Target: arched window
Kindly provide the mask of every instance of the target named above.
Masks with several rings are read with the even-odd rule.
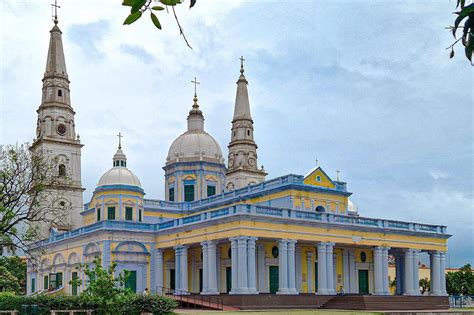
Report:
[[[62,91],[60,88],[58,91],[58,96],[61,97],[62,97]]]
[[[58,170],[59,177],[60,176],[66,176],[66,166],[64,164],[60,164]]]
[[[247,135],[250,136],[250,130],[247,130]]]
[[[316,208],[316,212],[325,212],[325,208],[322,206],[317,206]]]

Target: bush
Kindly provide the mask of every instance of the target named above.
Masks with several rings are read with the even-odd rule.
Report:
[[[15,295],[11,293],[0,293],[0,310],[20,310],[22,305],[38,305],[41,315],[45,315],[50,314],[50,310],[70,310],[74,309],[78,310],[82,310],[90,309],[95,310],[94,314],[105,314],[107,313],[100,309],[99,304],[93,296],[66,296],[60,295],[56,296],[44,295],[40,295],[32,297]],[[120,299],[116,306],[121,314],[132,315],[139,314],[142,312],[149,312],[155,314],[163,314],[170,313],[177,305],[176,301],[165,297],[152,295],[144,296],[133,294],[129,294]]]

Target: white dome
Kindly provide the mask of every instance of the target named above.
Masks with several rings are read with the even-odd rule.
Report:
[[[186,132],[177,138],[172,144],[169,150],[167,158],[167,162],[171,162],[177,160],[181,160],[186,161],[190,159],[196,160],[196,158],[203,159],[212,159],[219,163],[222,163],[222,152],[220,146],[213,137],[204,131],[191,130]]]
[[[358,212],[358,208],[356,206],[353,202],[349,200],[348,203],[348,212],[358,213],[356,212]]]
[[[118,166],[112,168],[104,174],[103,174],[98,183],[98,186],[111,185],[125,185],[136,186],[141,188],[141,184],[137,176],[131,171],[125,167],[116,167]]]

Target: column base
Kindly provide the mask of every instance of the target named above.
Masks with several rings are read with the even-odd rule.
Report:
[[[401,295],[410,296],[415,296],[420,295],[422,294],[415,292],[417,291],[407,291],[409,292],[405,292]]]
[[[289,295],[293,294],[289,289],[285,288],[283,289],[279,289],[276,293],[276,294],[281,295]]]
[[[296,295],[300,294],[299,293],[296,289],[289,289],[287,294]]]
[[[245,290],[239,289],[234,289],[236,290],[232,290],[228,293],[231,295],[241,295],[250,294],[249,291],[244,289]]]
[[[259,294],[259,293],[256,288],[252,289],[249,289],[248,294]]]
[[[221,293],[218,291],[212,291],[208,290],[210,291],[206,291],[199,293],[202,295],[218,295]]]

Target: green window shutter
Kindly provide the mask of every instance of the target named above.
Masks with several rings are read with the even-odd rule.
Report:
[[[133,220],[133,208],[131,207],[126,207],[125,212],[126,212],[125,215],[125,219],[128,220]]]
[[[186,185],[184,186],[185,200],[183,201],[188,202],[194,201],[194,185]]]
[[[207,197],[208,197],[212,196],[216,194],[216,187],[214,186],[208,185],[207,188]]]
[[[115,207],[108,207],[107,210],[107,219],[110,220],[115,220]]]
[[[55,287],[56,289],[62,286],[63,285],[62,280],[62,273],[60,272],[58,273],[56,273],[56,287]]]
[[[43,284],[43,289],[46,290],[49,288],[49,278],[46,274],[46,276],[44,276],[44,281],[43,279],[44,286]]]
[[[35,280],[37,279],[33,278],[31,280],[31,291],[32,293],[36,291]]]
[[[170,189],[169,187],[169,201],[175,201],[174,188],[175,187],[171,187]]]
[[[100,221],[101,219],[101,208],[97,208],[96,211],[96,215],[97,221]]]

